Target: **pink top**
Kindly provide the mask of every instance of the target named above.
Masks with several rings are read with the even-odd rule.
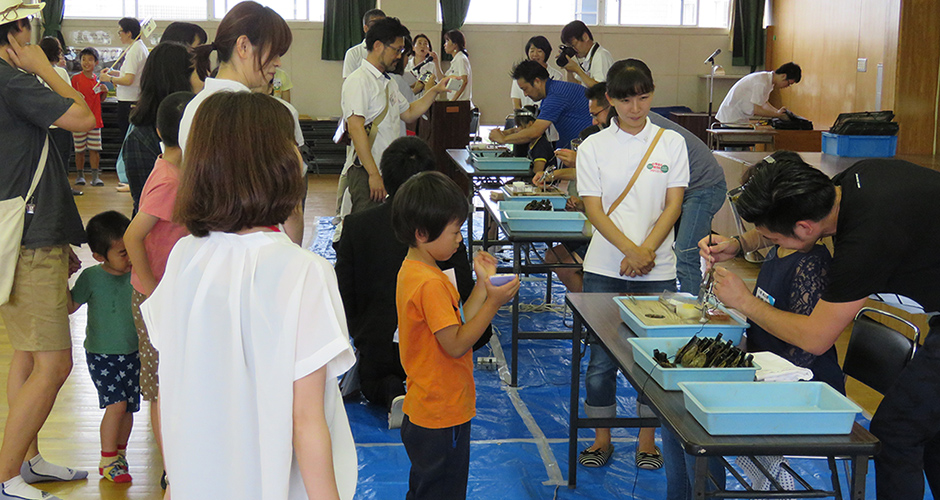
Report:
[[[179,178],[180,172],[178,167],[164,160],[161,154],[156,161],[153,169],[145,184],[140,196],[139,211],[159,219],[143,241],[154,277],[159,282],[164,274],[169,253],[178,240],[190,233],[184,226],[172,222],[172,215],[179,185]],[[139,292],[143,293],[142,287],[135,268],[132,268],[131,285]]]

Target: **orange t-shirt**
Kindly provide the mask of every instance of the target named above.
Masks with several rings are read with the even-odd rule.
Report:
[[[400,358],[407,377],[407,391],[402,410],[415,425],[431,429],[453,427],[470,421],[475,415],[475,388],[473,374],[472,350],[458,358],[453,358],[441,346],[434,333],[451,326],[462,324],[459,309],[459,295],[455,287],[440,269],[406,258],[398,274],[396,298],[399,326]]]

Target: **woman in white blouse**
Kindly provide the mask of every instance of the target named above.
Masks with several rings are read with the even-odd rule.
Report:
[[[414,41],[414,54],[405,68],[405,72],[411,74],[416,80],[410,87],[416,98],[420,98],[423,94],[426,87],[434,86],[432,81],[430,85],[426,85],[428,76],[435,76],[437,66],[434,61],[431,55],[433,48],[429,38],[423,33],[415,36]],[[430,61],[426,61],[430,55],[432,58]]]
[[[464,35],[458,30],[451,30],[444,34],[444,51],[454,57],[446,74],[441,74],[439,62],[436,53],[430,52],[436,64],[436,75],[439,80],[446,76],[453,76],[455,80],[460,81],[461,85],[459,89],[447,92],[447,100],[452,101],[464,100],[471,101],[471,108],[473,107],[472,100],[472,73],[467,51]]]
[[[547,38],[543,36],[534,36],[528,40],[525,47],[525,51],[527,59],[537,62],[547,69],[550,79],[558,81],[565,81],[564,73],[549,64],[549,60],[552,50],[551,44]],[[539,103],[527,97],[519,86],[516,80],[513,80],[510,95],[513,106],[513,109],[519,109],[525,106]]]

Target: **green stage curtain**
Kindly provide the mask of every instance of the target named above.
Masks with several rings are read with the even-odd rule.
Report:
[[[46,4],[42,11],[43,25],[44,31],[42,36],[50,36],[58,38],[62,41],[61,32],[61,27],[64,16],[64,0],[45,0]]]
[[[376,7],[376,0],[326,0],[325,7],[324,31],[323,35],[321,57],[324,60],[342,61],[347,50],[351,47],[361,42],[364,37],[362,29],[362,17],[368,11]]]
[[[732,65],[737,66],[750,66],[753,72],[764,65],[765,53],[765,31],[763,27],[764,8],[765,0],[734,0],[734,12],[732,24]]]
[[[440,4],[442,16],[442,37],[439,43],[441,48],[440,53],[443,61],[448,61],[452,60],[452,56],[443,52],[443,34],[448,31],[461,28],[465,21],[471,0],[440,0]]]

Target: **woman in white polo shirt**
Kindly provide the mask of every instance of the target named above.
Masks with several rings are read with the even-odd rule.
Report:
[[[596,229],[583,262],[585,292],[624,292],[650,294],[676,290],[676,257],[672,249],[674,238],[673,228],[680,214],[684,192],[689,180],[689,164],[685,141],[678,133],[655,126],[648,119],[654,88],[652,76],[643,61],[630,59],[614,63],[608,73],[608,98],[617,113],[610,126],[586,139],[579,148],[576,162],[578,189],[584,203],[586,215]],[[602,348],[592,346],[586,378],[585,412],[590,419],[616,417],[616,365]],[[579,464],[597,468],[607,463],[613,451],[609,429],[596,429],[595,443],[580,454]],[[660,468],[663,460],[654,444],[654,429],[640,430],[636,461],[640,468]]]
[[[118,124],[121,131],[121,137],[126,136],[129,123],[129,117],[131,109],[138,100],[140,90],[139,83],[139,75],[149,54],[148,50],[142,40],[138,39],[141,29],[140,22],[136,18],[126,17],[119,20],[119,35],[121,43],[128,45],[120,71],[112,71],[107,68],[102,70],[100,77],[100,82],[110,82],[114,85],[118,101]]]

